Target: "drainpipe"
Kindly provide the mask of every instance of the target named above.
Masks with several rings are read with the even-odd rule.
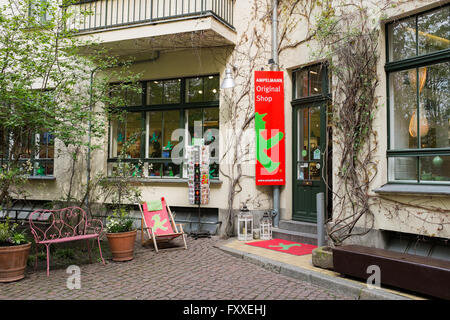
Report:
[[[279,71],[278,48],[278,38],[277,34],[278,28],[278,17],[277,10],[278,0],[272,0],[272,57],[269,61],[271,71]],[[272,212],[273,220],[273,224],[276,229],[279,225],[280,215],[280,185],[273,185],[273,208]]]

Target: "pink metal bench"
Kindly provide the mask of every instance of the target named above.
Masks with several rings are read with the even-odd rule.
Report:
[[[90,261],[92,261],[89,243],[89,239],[97,239],[100,254],[103,264],[105,264],[102,254],[99,237],[103,229],[103,225],[101,221],[97,219],[88,219],[85,211],[78,207],[70,207],[57,210],[37,210],[31,213],[29,217],[30,228],[35,240],[36,246],[36,251],[35,270],[37,266],[37,255],[38,245],[42,244],[46,246],[47,258],[47,277],[49,274],[49,248],[51,244],[67,242],[79,240],[86,240],[89,254]]]

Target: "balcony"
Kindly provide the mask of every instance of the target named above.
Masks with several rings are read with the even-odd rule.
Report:
[[[76,31],[82,36],[95,34],[97,40],[104,43],[115,43],[130,40],[130,44],[136,40],[151,40],[153,50],[163,50],[168,44],[177,47],[185,47],[188,41],[196,41],[197,46],[226,46],[235,44],[235,30],[233,26],[234,0],[99,0],[95,1],[84,0],[67,8],[74,13],[74,19],[69,21],[68,28]],[[175,35],[174,40],[169,39],[167,35]]]

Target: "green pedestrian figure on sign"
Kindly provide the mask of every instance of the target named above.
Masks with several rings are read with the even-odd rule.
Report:
[[[263,138],[262,131],[266,130],[266,123],[263,119],[268,113],[260,114],[256,111],[255,118],[256,139],[257,159],[266,170],[271,173],[278,169],[280,162],[275,162],[266,154],[265,150],[269,150],[276,145],[277,145],[284,135],[283,132],[279,132],[271,138],[267,139]]]

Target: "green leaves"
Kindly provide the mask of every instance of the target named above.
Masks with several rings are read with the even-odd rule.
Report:
[[[54,1],[30,0],[17,0],[0,7],[0,130],[6,132],[11,142],[7,147],[7,165],[0,170],[0,205],[5,206],[12,190],[17,193],[14,197],[23,197],[24,190],[16,188],[25,181],[23,177],[28,171],[22,169],[17,160],[24,154],[30,155],[30,144],[23,143],[23,137],[28,137],[44,130],[51,133],[66,148],[57,148],[61,152],[67,152],[72,147],[90,147],[94,150],[100,147],[106,134],[108,117],[106,107],[116,106],[117,101],[109,95],[111,79],[118,83],[117,87],[130,86],[140,75],[129,72],[130,64],[120,61],[106,50],[92,41],[81,40],[74,31],[66,27],[73,15],[66,8],[73,0],[64,0],[62,7]],[[92,139],[88,142],[88,131]],[[91,48],[88,53],[85,48]]]
[[[114,210],[112,215],[107,217],[107,221],[106,228],[108,233],[115,233],[132,231],[133,220],[128,214],[126,210],[122,207],[121,206],[118,210]]]
[[[4,223],[0,223],[0,246],[5,245],[19,245],[24,244],[28,242],[26,237],[25,234],[16,230],[17,226],[17,224],[10,224],[10,219],[11,218],[7,217],[5,222]]]

